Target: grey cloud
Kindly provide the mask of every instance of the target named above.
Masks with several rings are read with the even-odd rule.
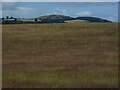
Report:
[[[10,2],[6,2],[2,3],[2,10],[17,10],[15,9],[19,6],[18,3]]]
[[[34,10],[32,8],[28,7],[26,7],[22,6],[22,3],[21,3],[7,2],[6,3],[2,3],[2,15],[5,16],[9,16],[20,17],[24,17],[28,16],[32,13],[33,13]]]

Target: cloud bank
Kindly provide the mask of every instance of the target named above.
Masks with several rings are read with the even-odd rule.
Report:
[[[3,3],[2,8],[2,10],[1,11],[3,16],[8,16],[21,17],[28,16],[35,10],[31,9],[33,8],[21,6],[17,3]]]

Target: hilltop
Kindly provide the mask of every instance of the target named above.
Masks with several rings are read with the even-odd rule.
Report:
[[[59,15],[49,15],[47,16],[42,16],[37,18],[37,19],[47,23],[64,23],[65,20],[73,20],[74,18],[69,16]]]
[[[50,23],[65,23],[65,22],[70,20],[71,23],[71,20],[74,20],[74,23],[76,19],[77,23],[79,19],[80,20],[83,22],[82,20],[83,20],[87,22],[112,22],[104,19],[103,19],[95,17],[76,17],[76,18],[68,16],[60,15],[46,15],[48,16],[43,16],[37,17],[37,19],[43,21],[41,22]]]
[[[76,19],[82,20],[86,20],[90,22],[112,22],[104,19],[103,19],[95,17],[77,17]]]

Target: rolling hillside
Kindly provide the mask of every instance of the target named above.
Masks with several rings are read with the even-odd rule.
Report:
[[[0,23],[5,24],[33,24],[37,23],[35,24],[40,23],[91,23],[96,22],[94,23],[99,22],[112,22],[104,19],[103,19],[95,17],[76,17],[76,18],[68,16],[60,15],[50,15],[46,16],[42,16],[35,18],[29,19],[25,18],[25,19],[20,18],[16,18],[16,21],[15,18],[13,19],[8,18],[10,19],[1,19],[1,22]]]
[[[38,17],[38,20],[40,20],[47,23],[64,23],[65,20],[73,20],[74,18],[68,16],[60,15],[47,15],[49,16],[44,16]]]
[[[112,22],[104,19],[103,19],[95,17],[78,17],[75,19],[82,20],[86,20],[90,22]]]
[[[107,20],[109,20],[101,19],[101,18],[96,18],[96,17],[76,17],[75,19],[74,17],[70,17],[70,16],[64,16],[64,15],[48,15],[48,16],[41,16],[41,17],[37,17],[38,20],[44,22],[44,23],[65,23],[65,22],[68,22],[68,23],[78,23],[78,22],[81,23],[81,21],[78,21],[78,20],[83,20],[88,22],[112,22]],[[75,21],[72,21],[72,22],[68,20],[75,20]],[[77,20],[77,21],[76,21]],[[68,21],[69,21],[69,22]]]

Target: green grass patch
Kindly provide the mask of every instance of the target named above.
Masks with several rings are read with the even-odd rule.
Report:
[[[88,21],[84,20],[69,20],[65,21],[65,23],[90,23]]]

